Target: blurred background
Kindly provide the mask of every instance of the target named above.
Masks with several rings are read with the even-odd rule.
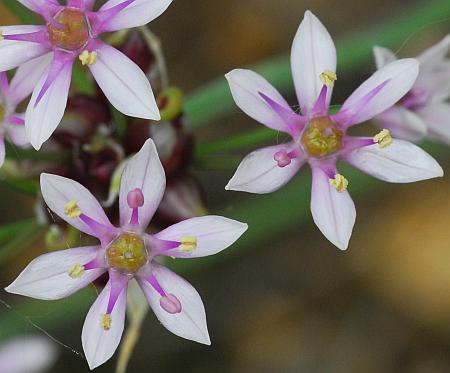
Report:
[[[202,296],[207,312],[212,346],[206,347],[173,336],[161,326],[151,312],[146,318],[139,343],[129,365],[129,373],[162,372],[386,372],[437,373],[450,371],[450,175],[441,179],[406,185],[385,184],[366,178],[363,189],[354,194],[358,216],[349,250],[341,253],[325,239],[314,225],[309,212],[269,239],[241,250],[241,245],[219,254],[223,260],[212,263],[202,259],[192,263],[186,276]],[[229,0],[225,1],[175,0],[167,12],[151,25],[151,30],[161,39],[172,83],[189,92],[237,67],[244,67],[281,53],[287,53],[305,10],[310,9],[322,20],[335,41],[402,14],[421,2],[409,0],[352,1],[348,0]],[[282,200],[287,190],[282,189],[271,197],[225,192],[223,188],[234,170],[223,171],[196,171],[205,188],[210,211],[232,215],[242,200],[257,207],[267,198]],[[32,323],[39,325],[42,318],[64,318],[54,303],[13,297],[1,291],[0,299],[11,305],[13,309],[0,305],[0,319],[21,326],[25,334],[43,334]],[[449,14],[442,13],[442,22],[424,25],[408,38],[391,47],[402,56],[410,58],[439,40],[450,31]],[[43,327],[58,340],[77,351],[82,351],[80,336],[85,315],[97,292],[89,288],[90,299],[75,310],[66,307],[68,322]],[[196,134],[198,144],[225,135],[259,128],[255,122],[235,108],[231,115],[202,127]],[[1,186],[0,222],[4,223],[32,215],[34,201]],[[374,71],[373,59],[359,63],[359,70],[341,75],[335,89],[334,103],[341,103],[346,96]],[[0,284],[8,284],[31,259],[44,251],[39,241],[0,268]],[[70,349],[60,346],[60,357],[52,372],[88,372],[86,361]],[[281,213],[288,216],[296,209],[307,209],[309,181],[306,169],[290,183],[299,187],[299,202],[294,201]],[[450,150],[435,146],[430,151],[450,174]],[[15,24],[14,19],[0,4],[0,24]],[[113,372],[115,362],[114,358],[96,371]],[[265,221],[274,219],[270,208],[263,211]],[[0,338],[6,339],[12,332],[0,330]],[[27,313],[27,304],[33,304],[32,313]],[[290,103],[297,105],[291,91]]]

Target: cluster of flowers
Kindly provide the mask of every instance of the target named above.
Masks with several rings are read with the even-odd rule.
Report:
[[[329,114],[330,100],[336,76],[336,52],[334,44],[326,29],[312,13],[307,11],[293,43],[292,54],[292,72],[302,114],[293,111],[284,98],[263,77],[249,70],[234,70],[226,75],[236,104],[246,113],[269,128],[286,133],[293,138],[289,143],[264,148],[251,153],[243,161],[225,189],[258,193],[268,193],[278,189],[289,181],[306,162],[311,166],[313,176],[311,206],[314,221],[325,236],[340,249],[347,248],[356,217],[355,206],[347,191],[348,180],[336,170],[336,162],[341,159],[380,179],[390,182],[410,182],[442,176],[443,170],[432,157],[408,141],[393,139],[390,133],[416,141],[428,137],[450,142],[448,97],[450,84],[450,65],[446,58],[450,45],[449,36],[416,59],[396,60],[393,52],[380,48],[375,49],[378,70],[347,99],[337,113]],[[201,216],[180,221],[155,234],[146,233],[147,228],[163,198],[166,185],[166,174],[155,144],[149,133],[140,137],[139,149],[116,173],[121,186],[109,194],[109,205],[119,196],[119,226],[113,225],[100,204],[87,188],[77,181],[55,174],[42,173],[40,179],[42,197],[49,208],[64,221],[78,230],[98,239],[98,245],[51,252],[34,259],[6,290],[12,293],[48,300],[64,298],[83,288],[104,274],[108,273],[108,282],[88,312],[82,332],[83,347],[91,370],[100,365],[113,355],[120,342],[124,327],[128,283],[133,279],[138,283],[159,321],[174,334],[205,344],[210,344],[204,307],[199,295],[190,284],[157,261],[157,257],[194,258],[216,254],[233,244],[248,229],[246,224],[219,216]],[[165,11],[172,0],[108,0],[98,11],[93,11],[94,0],[68,0],[64,6],[56,0],[17,0],[46,20],[43,26],[0,26],[0,82],[1,162],[5,156],[4,136],[20,147],[30,143],[37,151],[47,141],[60,123],[66,111],[86,110],[84,118],[106,112],[104,96],[115,109],[128,116],[147,121],[165,119],[164,103],[156,101],[148,78],[137,62],[127,57],[125,47],[120,51],[99,38],[101,34],[145,25]],[[79,96],[67,106],[73,64],[76,59],[89,68],[103,95],[99,107]],[[373,137],[358,137],[347,134],[351,127],[374,118],[383,130]],[[66,132],[57,132],[51,141],[62,144],[80,135],[69,127],[80,126],[76,119],[63,124]],[[117,166],[116,154],[112,145],[113,165],[92,170],[98,178],[110,180],[111,170]],[[31,93],[25,114],[15,112],[18,106]],[[16,74],[9,85],[6,70],[16,69]],[[96,157],[89,156],[86,162],[90,168]],[[169,122],[179,117],[169,115]],[[172,132],[163,136],[177,136]]]

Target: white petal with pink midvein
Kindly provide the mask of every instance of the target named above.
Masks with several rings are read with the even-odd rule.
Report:
[[[427,133],[427,125],[421,117],[414,112],[407,109],[399,105],[396,105],[382,113],[375,118],[380,128],[384,128],[388,129],[393,137],[415,142],[418,141],[423,140]]]
[[[346,160],[355,167],[377,178],[388,182],[397,183],[405,183],[418,181],[443,176],[443,171],[439,164],[427,153],[417,146],[409,142],[402,140],[394,139],[392,144],[383,149],[377,144],[357,149],[351,152],[345,156]]]
[[[234,220],[219,216],[204,216],[189,219],[176,224],[169,227],[155,235],[156,238],[164,240],[180,242],[183,237],[195,237],[197,240],[196,248],[192,251],[171,250],[167,255],[180,258],[187,258],[202,257],[215,254],[225,249],[234,243],[248,228],[247,224],[242,223]]]
[[[377,71],[367,80],[357,88],[349,98],[344,103],[340,112],[347,112],[352,119],[350,124],[357,124],[368,120],[381,113],[395,104],[412,88],[417,78],[419,70],[419,65],[416,59],[402,59],[389,63]],[[373,97],[368,102],[366,99],[367,95],[382,84],[382,83],[387,82],[385,86]]]
[[[0,71],[6,71],[15,68],[24,63],[32,59],[42,55],[49,51],[49,47],[45,47],[38,43],[19,41],[1,39],[0,42]],[[0,32],[3,36],[10,35],[36,32],[43,28],[43,26],[36,26],[22,25],[20,26],[0,26]]]
[[[19,104],[24,99],[33,92],[34,89],[46,71],[52,59],[52,53],[48,53],[44,55],[31,60],[20,66],[17,70],[10,84],[10,95],[15,104]]]
[[[226,75],[231,91],[233,97],[238,107],[248,115],[254,119],[270,128],[288,133],[290,133],[289,128],[283,120],[259,94],[262,93],[290,111],[289,105],[279,92],[264,78],[260,75],[250,70],[242,69],[234,69]]]
[[[79,230],[93,236],[97,235],[91,228],[78,218],[70,218],[65,215],[64,208],[68,202],[75,201],[79,207],[82,213],[93,219],[99,223],[111,228],[112,226],[104,211],[94,196],[84,186],[77,182],[61,176],[43,173],[41,175],[40,182],[42,195],[49,208],[61,218]]]
[[[101,318],[106,312],[108,304],[111,286],[109,281],[90,309],[86,317],[82,332],[82,342],[85,355],[91,370],[104,363],[112,357],[120,342],[124,328],[127,294],[126,287],[120,294],[111,314],[111,328],[105,331],[101,326]]]
[[[137,188],[142,190],[144,197],[144,205],[139,208],[139,224],[141,228],[145,229],[149,223],[160,203],[164,193],[166,182],[165,174],[154,143],[151,139],[148,139],[139,152],[128,162],[122,175],[119,195],[120,215],[120,220],[122,227],[130,222],[132,211],[127,202],[127,196],[129,192]]]
[[[141,26],[145,25],[161,15],[169,6],[172,2],[172,0],[136,0],[101,27],[103,31],[114,31]],[[101,10],[105,10],[123,2],[126,0],[110,0],[102,6]]]
[[[171,314],[164,310],[160,305],[160,294],[146,281],[140,278],[139,283],[150,305],[158,319],[167,329],[178,336],[204,344],[210,345],[211,344],[207,327],[206,314],[203,303],[198,293],[192,285],[182,278],[167,268],[154,262],[151,265],[153,274],[166,293],[175,295],[181,303],[182,311],[177,314]]]
[[[262,194],[272,192],[280,188],[290,181],[304,163],[304,159],[300,158],[294,158],[288,166],[284,167],[279,167],[277,163],[274,159],[274,155],[279,151],[286,151],[288,152],[294,148],[294,144],[285,144],[262,148],[253,152],[246,156],[240,164],[234,175],[224,189],[228,190],[243,191],[253,193]]]
[[[95,63],[89,67],[96,81],[110,102],[114,107],[125,115],[146,119],[159,120],[160,116],[158,107],[148,79],[142,70],[124,54],[116,49],[103,43],[97,50],[97,59]]]
[[[307,115],[314,105],[318,97],[323,85],[320,79],[320,74],[327,70],[336,72],[336,51],[334,43],[331,37],[325,27],[315,15],[309,11],[306,11],[293,42],[291,53],[291,67],[295,86],[299,102],[303,115]],[[332,89],[329,88],[327,98],[327,104],[329,104],[331,97]]]
[[[438,103],[423,108],[418,111],[418,113],[423,119],[427,124],[430,137],[436,140],[450,145],[450,103]]]
[[[312,167],[313,176],[311,200],[311,210],[314,221],[317,226],[329,241],[342,250],[347,249],[352,232],[356,217],[356,212],[354,203],[347,191],[339,192],[330,185],[328,176],[320,169],[316,167]]]
[[[87,286],[101,275],[105,269],[94,269],[85,271],[84,275],[79,278],[73,278],[69,276],[69,271],[73,265],[78,264],[82,265],[86,264],[95,258],[99,247],[93,246],[91,247],[83,247],[59,251],[43,254],[32,261],[15,280],[12,284],[8,286],[5,290],[11,293],[23,295],[37,299],[50,300],[55,300],[64,298]]]
[[[27,108],[25,116],[25,125],[27,136],[34,149],[39,150],[42,145],[52,134],[60,122],[64,114],[67,102],[72,72],[72,63],[67,61],[36,107],[35,104],[41,90],[46,80],[49,69],[42,76],[33,92],[32,96]]]
[[[390,49],[382,47],[376,46],[373,49],[377,70],[392,62],[396,60],[397,60],[396,56]]]

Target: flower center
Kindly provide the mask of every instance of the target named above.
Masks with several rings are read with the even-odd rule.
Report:
[[[147,263],[148,259],[148,254],[147,249],[143,240],[140,236],[132,233],[123,233],[110,244],[107,249],[106,252],[107,261],[112,268],[129,273],[135,273]]]
[[[301,138],[301,142],[304,148],[308,153],[310,155],[316,157],[324,157],[341,149],[343,134],[331,120],[328,116],[322,117],[315,118],[310,121]]]
[[[47,26],[49,38],[52,44],[60,48],[71,51],[77,50],[85,46],[90,36],[89,31],[89,25],[84,13],[78,10],[67,8],[65,8],[54,17],[54,21]]]

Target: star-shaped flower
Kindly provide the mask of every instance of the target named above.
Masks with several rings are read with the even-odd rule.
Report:
[[[418,62],[413,59],[404,59],[393,62],[376,72],[347,99],[338,113],[333,115],[328,112],[333,86],[336,79],[336,50],[330,35],[322,24],[311,12],[307,11],[294,40],[291,57],[292,71],[302,115],[294,112],[278,91],[259,75],[249,70],[236,69],[226,75],[236,104],[251,117],[270,128],[288,134],[292,139],[289,143],[263,148],[253,152],[244,159],[225,189],[255,193],[267,193],[277,190],[289,181],[306,162],[312,169],[312,185],[311,208],[314,221],[325,236],[340,249],[347,249],[356,216],[355,206],[347,190],[349,181],[336,170],[337,160],[343,160],[380,179],[390,182],[411,182],[441,176],[443,171],[433,158],[413,144],[400,140],[393,140],[388,130],[384,130],[372,138],[351,136],[346,133],[352,126],[369,120],[393,105],[410,90],[418,75]]]
[[[210,344],[204,307],[199,294],[188,282],[157,262],[156,257],[189,258],[202,257],[218,253],[233,244],[247,229],[247,225],[233,220],[218,216],[205,216],[182,221],[156,234],[144,233],[163,196],[165,185],[165,175],[154,144],[151,138],[128,163],[122,175],[119,200],[120,210],[120,227],[113,227],[100,205],[87,189],[77,182],[55,175],[41,174],[41,189],[44,200],[52,211],[77,229],[100,240],[100,245],[76,248],[45,254],[32,261],[11,285],[5,289],[9,292],[46,300],[51,300],[64,298],[85,287],[107,271],[110,279],[88,313],[82,332],[83,347],[91,370],[102,364],[112,356],[120,341],[124,327],[128,282],[136,280],[160,322],[169,330],[179,336],[206,344]]]
[[[30,142],[37,150],[49,138],[62,119],[67,102],[72,73],[72,66],[76,59],[89,68],[94,78],[112,105],[126,115],[145,119],[160,120],[160,114],[149,81],[139,67],[121,52],[102,41],[99,37],[102,33],[115,31],[144,25],[156,18],[166,10],[173,0],[109,0],[97,11],[92,11],[94,0],[68,0],[65,6],[59,4],[58,0],[17,0],[22,4],[43,17],[46,25],[38,26],[23,25],[19,26],[0,26],[0,71],[7,71],[39,56],[48,55],[48,63],[35,88],[25,115],[26,132]]]

